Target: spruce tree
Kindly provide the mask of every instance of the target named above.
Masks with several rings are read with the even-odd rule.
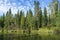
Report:
[[[48,21],[47,16],[47,10],[48,9],[44,8],[44,26],[47,26]]]
[[[32,25],[32,15],[33,17],[32,12],[33,11],[29,10],[27,16],[26,20],[27,26],[29,33],[30,34],[31,33]]]
[[[39,14],[39,2],[38,1],[34,1],[34,14],[35,12],[34,16],[35,24],[35,29],[37,29],[38,31],[39,26],[38,26]]]
[[[38,19],[39,28],[42,27],[42,11],[40,7],[39,14],[39,21]]]
[[[22,29],[23,27],[23,30],[25,26],[24,25],[25,21],[24,23],[25,20],[24,13],[22,13],[21,16],[20,28]]]
[[[55,17],[54,22],[55,20],[55,26],[59,25],[57,23],[58,17],[57,19],[58,15],[58,0],[53,0],[53,5]]]

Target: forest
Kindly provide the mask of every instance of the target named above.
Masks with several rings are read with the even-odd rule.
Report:
[[[25,32],[30,34],[30,33],[35,33],[35,32],[37,33],[38,32],[38,33],[43,31],[43,33],[48,30],[50,30],[48,32],[51,31],[52,32],[53,31],[54,32],[60,33],[60,4],[58,0],[52,0],[52,2],[48,5],[49,10],[47,10],[47,8],[46,7],[44,7],[44,10],[42,10],[42,8],[40,7],[40,4],[39,1],[34,1],[34,14],[33,13],[33,11],[30,9],[27,12],[25,17],[24,11],[22,10],[20,12],[19,9],[15,15],[12,14],[11,8],[6,12],[6,15],[4,13],[3,16],[0,16],[0,32],[2,30],[2,32],[5,32],[5,33],[8,32],[8,33],[11,31],[11,32],[14,32],[15,31],[16,32],[16,31],[21,31],[19,33],[25,33]],[[48,11],[50,11],[48,12]],[[51,30],[53,30],[51,31]],[[41,31],[40,31],[41,30]]]

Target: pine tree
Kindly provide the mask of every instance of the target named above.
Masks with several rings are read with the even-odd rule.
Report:
[[[0,17],[0,26],[2,29],[2,35],[4,32],[4,27],[5,15],[3,14],[4,15]]]
[[[12,25],[13,21],[12,23],[13,17],[11,16],[13,16],[10,8],[8,12],[9,14],[9,19],[8,17],[9,21],[9,26],[13,26]]]
[[[34,16],[35,18],[34,17],[35,23],[35,29],[38,29],[39,28],[38,24],[39,16],[39,2],[38,1],[34,1],[34,7],[35,5],[34,10],[34,14],[35,12]]]
[[[8,16],[9,18],[8,12],[8,10],[5,17],[5,23],[4,21],[5,25],[5,27],[6,29],[9,25]]]
[[[17,18],[16,22],[17,20],[17,27],[20,28],[20,14],[18,9],[17,14],[16,20]]]
[[[38,24],[39,24],[39,28],[42,27],[42,11],[40,7],[39,15],[39,19]]]
[[[28,26],[27,20],[28,14],[28,10],[26,16],[25,20],[25,24],[26,28],[25,26],[26,30]]]
[[[5,28],[7,28],[11,26],[12,24],[12,20],[13,20],[12,16],[13,16],[11,12],[11,9],[8,10],[10,11],[7,11],[5,18],[5,22],[4,22],[5,24]]]
[[[50,18],[51,14],[49,14],[48,19],[48,27],[50,30],[51,26],[51,16]]]
[[[27,26],[29,33],[30,34],[31,33],[32,25],[32,15],[33,17],[32,12],[33,11],[29,10],[27,16],[26,20]]]
[[[21,30],[23,28],[24,30],[24,23],[25,19],[24,14],[23,12],[21,15],[21,24],[20,22],[21,26],[20,24],[21,28],[20,26]]]
[[[58,0],[53,0],[53,5],[54,9],[55,19],[54,18],[55,22],[55,26],[57,26],[57,21],[58,17],[57,19],[58,13]]]
[[[17,14],[15,14],[14,19],[14,23],[16,27],[20,29],[20,14],[18,9]]]
[[[48,9],[44,8],[44,24],[46,27],[48,22],[47,15],[47,10]]]

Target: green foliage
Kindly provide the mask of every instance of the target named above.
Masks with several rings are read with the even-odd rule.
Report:
[[[57,18],[58,14],[57,16],[58,12],[58,0],[53,0],[53,4],[54,10],[55,17],[54,22],[55,20],[55,24],[57,27],[56,23],[57,25]]]
[[[39,2],[38,1],[34,1],[34,7],[35,5],[34,10],[35,14],[34,15],[35,26],[35,30],[36,28],[38,31],[39,26],[39,22],[38,24],[39,20],[39,8],[40,10],[39,6]]]
[[[53,2],[50,4],[50,6],[49,6],[49,10],[47,11],[47,8],[46,7],[44,8],[44,12],[42,11],[42,8],[40,7],[39,1],[34,1],[34,16],[33,13],[31,9],[29,11],[27,11],[26,18],[22,9],[22,11],[19,11],[19,9],[15,15],[12,14],[11,9],[8,10],[7,12],[6,15],[4,15],[0,17],[0,26],[6,28],[7,29],[11,28],[11,29],[16,28],[16,29],[19,28],[19,29],[26,29],[26,30],[28,29],[30,33],[31,29],[35,29],[37,30],[41,28],[44,26],[44,27],[49,27],[49,28],[52,27],[52,26],[55,27],[56,26],[56,27],[60,27],[60,23],[59,22],[60,22],[60,13],[58,9],[58,5],[59,3],[58,3],[58,0],[52,0]],[[50,11],[50,13],[47,12]],[[49,14],[49,15],[48,15]]]
[[[33,18],[32,11],[30,9],[29,11],[26,18],[27,27],[30,28],[32,27],[32,16]]]
[[[60,27],[60,11],[57,15],[56,22],[56,26],[59,27]]]
[[[22,13],[21,16],[21,22],[20,20],[21,24],[20,22],[20,28],[24,28],[24,24],[25,18],[24,17],[24,13]]]
[[[5,18],[5,23],[4,21],[5,25],[5,28],[7,28],[7,27],[12,25],[12,19],[13,21],[12,16],[11,9],[8,10],[10,11],[7,11]]]
[[[48,21],[47,16],[47,10],[48,9],[44,8],[44,26],[47,26]]]
[[[40,7],[39,16],[39,21],[38,22],[39,28],[42,27],[42,11]]]
[[[18,9],[17,14],[15,14],[15,24],[19,29],[20,27],[20,20],[21,20],[19,11]]]
[[[5,18],[4,13],[2,17],[0,17],[0,27],[3,28],[4,28],[4,24]]]

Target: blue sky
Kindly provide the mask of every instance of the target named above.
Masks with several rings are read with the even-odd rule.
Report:
[[[34,11],[34,0],[0,0],[0,15],[2,15],[2,14],[7,12],[9,9],[10,7],[12,11],[12,14],[16,14],[17,10],[23,10],[25,14],[27,10],[32,9],[30,10]],[[38,0],[40,2],[40,6],[41,6],[43,10],[44,7],[48,7],[46,6],[52,1],[50,0]]]

